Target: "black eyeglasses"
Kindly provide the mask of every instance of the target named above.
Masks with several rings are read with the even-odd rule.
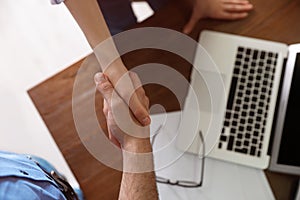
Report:
[[[172,180],[165,178],[156,176],[156,180],[159,184],[160,183],[172,185],[189,188],[192,188],[201,187],[203,183],[204,170],[205,160],[205,148],[203,135],[201,130],[199,133],[200,140],[202,144],[202,153],[199,151],[201,150],[199,146],[198,157],[201,161],[201,165],[200,176],[201,174],[200,180],[199,182],[182,180],[170,181]],[[153,146],[157,135],[157,134],[153,135],[152,144]],[[157,133],[161,128],[161,125],[156,132]]]

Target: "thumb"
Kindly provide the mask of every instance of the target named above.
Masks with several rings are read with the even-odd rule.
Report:
[[[195,12],[193,12],[191,17],[190,18],[188,22],[184,27],[183,29],[183,33],[188,34],[191,32],[197,23],[199,19],[197,18],[199,17],[197,17]]]

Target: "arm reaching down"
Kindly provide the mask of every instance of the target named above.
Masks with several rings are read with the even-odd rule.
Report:
[[[110,56],[119,55],[119,54],[113,42],[110,43],[108,48],[110,52],[101,52],[101,49],[97,49],[98,44],[111,37],[110,33],[107,26],[101,11],[96,0],[66,0],[65,4],[79,25],[86,37],[89,43],[94,50],[95,54],[98,59],[102,57],[96,54],[105,54],[105,56],[109,58]],[[123,82],[116,89],[120,95],[121,98],[127,103],[134,115],[142,125],[149,125],[151,120],[150,119],[149,114],[136,93],[134,92],[134,88],[130,77],[128,76],[127,69],[120,58],[118,58],[108,67],[102,66],[102,70],[108,77],[114,87],[116,87],[118,82],[123,75],[124,77]]]

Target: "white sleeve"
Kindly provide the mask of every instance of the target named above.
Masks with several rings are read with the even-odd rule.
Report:
[[[51,4],[60,4],[61,3],[65,1],[63,0],[51,0]]]

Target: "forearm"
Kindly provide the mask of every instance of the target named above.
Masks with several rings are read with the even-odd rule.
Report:
[[[101,11],[96,0],[65,0],[65,4],[78,24],[85,35],[92,48],[94,48],[100,43],[111,36],[103,16]]]
[[[113,41],[104,49],[96,48],[99,44],[111,36],[109,30],[107,26],[104,18],[96,0],[66,0],[65,4],[78,24],[85,35],[89,43],[93,49],[98,58],[104,58],[103,60],[99,60],[99,62],[105,62],[105,60],[112,60],[115,56],[119,57],[119,54],[113,42]],[[109,68],[105,68],[105,66],[101,65],[102,71],[111,78],[114,85],[118,79],[119,80],[120,76],[127,72],[127,70],[123,63],[121,59],[117,59]]]
[[[123,146],[123,149],[128,152],[137,153],[138,156],[129,156],[125,153],[123,157],[123,167],[125,171],[123,173],[122,180],[119,197],[120,200],[128,200],[126,199],[135,200],[154,200],[158,199],[158,195],[154,170],[154,167],[152,153],[152,148],[149,139],[140,139],[137,141],[129,142]],[[136,172],[136,173],[129,172],[131,171]]]

